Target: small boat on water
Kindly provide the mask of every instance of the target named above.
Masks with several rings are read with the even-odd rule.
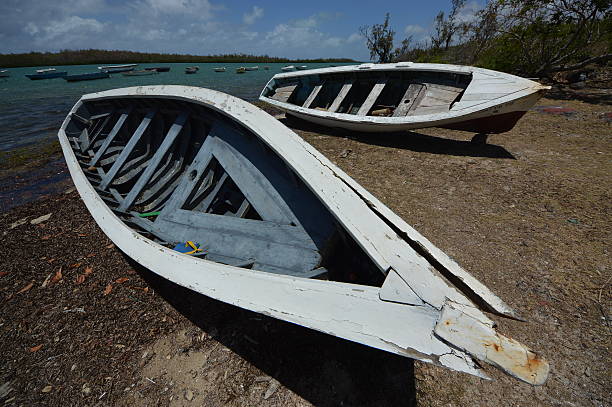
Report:
[[[493,321],[483,311],[502,316],[517,317],[503,301],[295,133],[256,106],[232,96],[204,88],[169,85],[116,89],[83,96],[70,111],[57,134],[75,187],[95,221],[121,251],[149,270],[179,285],[224,302],[376,348],[486,378],[476,360],[489,363],[526,382],[536,385],[545,383],[549,364],[522,344],[495,331]]]
[[[299,70],[305,70],[309,68],[305,65],[300,65],[302,66],[296,66],[296,69]]]
[[[268,66],[264,66],[263,68],[264,70],[268,70],[271,68]]]
[[[143,70],[136,70],[128,72],[122,73],[123,76],[144,76],[155,75],[159,73],[157,70],[153,69],[149,70],[145,69]]]
[[[259,70],[259,67],[258,66],[254,66],[252,67],[247,67],[245,68],[247,72],[248,71],[254,71]]]
[[[56,68],[48,68],[44,69],[36,70],[36,74],[26,74],[25,76],[32,80],[50,79],[63,77],[67,75],[67,71],[57,71]]]
[[[171,68],[169,67],[145,67],[144,70],[147,70],[161,72],[169,72]]]
[[[103,72],[110,73],[119,73],[131,71],[135,68],[134,67],[138,65],[139,64],[132,64],[112,65],[106,66],[102,66],[98,67],[99,70]]]
[[[106,72],[92,72],[94,73],[75,74],[71,75],[67,75],[62,78],[66,80],[66,81],[71,82],[82,81],[102,79],[109,78],[110,74]]]
[[[0,69],[0,78],[3,78],[10,77],[10,74],[8,70],[6,70]]]
[[[218,72],[225,72],[226,70],[226,68],[224,67],[218,67],[213,69],[215,70],[213,71]]]
[[[248,70],[244,67],[238,67],[240,68],[236,68],[236,73],[239,74],[245,73]]]
[[[297,70],[296,69],[296,67],[292,65],[291,65],[280,68],[282,69],[280,70],[284,72],[289,72]]]
[[[317,124],[365,132],[381,132],[402,131],[427,127],[441,127],[487,134],[509,131],[516,123],[537,101],[549,87],[527,79],[504,73],[475,67],[437,64],[401,62],[389,64],[366,64],[317,69],[275,75],[261,91],[260,99],[284,111],[288,114]]]
[[[185,69],[185,73],[188,74],[194,74],[198,72],[200,68],[198,67],[200,66],[195,66],[191,67],[186,67]]]

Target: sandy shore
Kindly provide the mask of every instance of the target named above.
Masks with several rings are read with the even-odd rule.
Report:
[[[612,157],[611,124],[604,118],[612,109],[599,98],[589,101],[542,99],[539,110],[529,112],[511,132],[490,137],[487,145],[469,143],[472,134],[432,128],[402,135],[357,136],[289,122],[299,134],[515,308],[527,322],[500,320],[499,331],[531,346],[551,362],[551,374],[546,386],[532,388],[485,366],[494,381],[485,381],[378,351],[223,304],[183,289],[133,264],[104,236],[67,182],[42,198],[0,214],[0,401],[6,405],[199,405],[436,406],[606,406],[610,392],[610,338],[611,274],[610,269]],[[562,106],[574,110],[558,114],[545,106]],[[5,182],[0,192],[10,196],[12,184]],[[32,220],[50,214],[48,219],[32,225]]]

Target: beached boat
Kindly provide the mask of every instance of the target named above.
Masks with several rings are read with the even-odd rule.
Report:
[[[218,67],[213,69],[215,70],[213,71],[218,72],[225,72],[226,70],[226,68],[224,67]]]
[[[0,78],[3,78],[10,77],[10,72],[7,70],[0,70]]]
[[[441,127],[483,133],[497,133],[509,131],[516,123],[537,101],[549,87],[527,79],[500,72],[474,67],[439,64],[407,63],[366,64],[317,69],[307,71],[275,75],[263,89],[260,99],[298,118],[322,125],[366,132],[381,132],[400,131],[428,127]]]
[[[138,64],[133,63],[135,64],[126,64],[118,65],[102,66],[98,67],[99,70],[103,72],[110,73],[119,73],[126,72],[134,70],[134,67],[138,65]]]
[[[240,68],[236,68],[236,73],[241,74],[246,72],[247,71],[245,67],[238,67]]]
[[[145,67],[144,70],[148,70],[160,72],[169,72],[171,68],[169,67]]]
[[[245,67],[245,70],[248,71],[254,71],[259,70],[259,67],[258,66],[255,66],[251,67]]]
[[[282,69],[280,70],[284,72],[289,72],[297,70],[296,69],[296,67],[292,65],[291,65],[280,68]]]
[[[72,178],[81,198],[100,227],[122,252],[160,276],[197,292],[237,306],[380,349],[482,377],[486,376],[474,360],[487,362],[528,383],[543,384],[548,374],[548,363],[521,344],[495,331],[493,322],[482,310],[515,318],[514,310],[301,138],[264,111],[236,97],[204,88],[167,85],[117,89],[83,96],[72,109],[59,130],[60,143]]]
[[[67,71],[57,71],[56,68],[48,68],[44,69],[36,70],[36,74],[26,74],[25,76],[32,80],[50,79],[63,77],[67,75]]]
[[[128,72],[122,73],[123,76],[142,76],[155,75],[159,73],[157,70],[151,69],[153,70],[149,70],[143,69],[145,70],[136,70]]]
[[[67,75],[62,78],[66,80],[66,81],[71,82],[82,81],[102,79],[109,78],[110,74],[106,72],[92,72],[94,73],[75,74],[71,75]]]
[[[185,73],[188,74],[194,74],[198,72],[199,70],[199,66],[194,66],[192,67],[186,67],[185,69]]]

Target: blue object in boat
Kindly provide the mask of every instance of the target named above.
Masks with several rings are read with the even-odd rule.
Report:
[[[196,242],[188,241],[186,242],[177,244],[174,248],[174,250],[179,252],[181,253],[190,254],[194,254],[203,250],[201,249],[200,248],[200,244]]]

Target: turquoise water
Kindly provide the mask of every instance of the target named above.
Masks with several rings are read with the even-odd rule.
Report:
[[[190,63],[156,64],[140,64],[136,69],[152,66],[171,66],[170,72],[147,76],[126,77],[121,74],[112,74],[110,79],[76,82],[67,82],[61,78],[32,81],[24,76],[44,67],[10,68],[10,78],[0,78],[0,152],[55,138],[59,127],[70,109],[83,94],[117,88],[142,85],[169,84],[204,87],[221,91],[249,101],[256,100],[262,88],[273,75],[280,72],[285,63],[274,64],[244,63],[225,64],[211,63]],[[71,66],[53,66],[59,71],[66,71],[70,74],[96,72],[98,65],[73,65]],[[260,69],[240,74],[235,73],[236,67],[259,65]],[[197,65],[201,68],[198,73],[191,75],[184,74],[185,67]],[[309,68],[328,67],[327,63],[306,64]],[[213,67],[226,66],[226,72],[215,73]],[[270,70],[263,70],[263,65],[270,66]]]

